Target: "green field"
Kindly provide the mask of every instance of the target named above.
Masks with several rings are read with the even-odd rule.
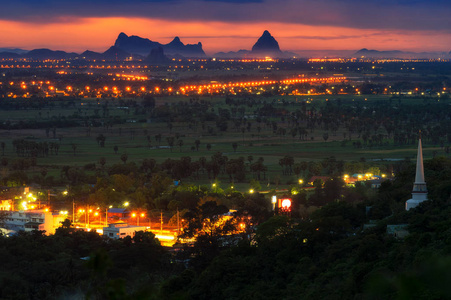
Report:
[[[251,123],[251,127],[243,133],[240,128],[233,127],[234,119],[229,120],[227,131],[217,130],[215,121],[205,121],[202,128],[199,122],[194,126],[189,127],[190,120],[173,119],[171,130],[166,121],[151,117],[149,113],[141,114],[130,106],[128,114],[124,109],[118,108],[120,101],[111,99],[84,99],[72,101],[70,105],[63,101],[56,102],[51,108],[0,111],[0,119],[16,124],[21,121],[51,122],[58,119],[74,120],[80,124],[85,121],[96,122],[99,126],[92,126],[88,136],[88,127],[81,126],[61,128],[57,128],[53,139],[53,128],[49,128],[48,137],[45,128],[35,129],[4,129],[0,131],[0,140],[5,142],[5,157],[11,161],[18,158],[12,146],[12,139],[22,139],[38,142],[56,142],[60,144],[59,155],[37,156],[37,166],[27,171],[30,175],[39,174],[42,168],[46,168],[50,176],[58,177],[62,166],[82,167],[94,163],[99,168],[99,161],[103,156],[106,160],[106,167],[122,163],[120,156],[125,153],[128,157],[127,162],[135,162],[139,165],[144,158],[154,158],[159,164],[168,158],[175,159],[188,156],[195,162],[201,157],[209,159],[217,151],[221,152],[230,159],[244,157],[246,164],[249,155],[255,160],[262,157],[268,170],[264,186],[272,187],[274,178],[279,176],[281,185],[297,181],[296,175],[282,175],[279,160],[285,156],[292,156],[296,164],[302,161],[321,161],[332,156],[339,160],[350,162],[365,161],[368,166],[388,164],[407,158],[414,159],[416,155],[416,145],[396,146],[389,140],[382,146],[355,148],[351,144],[358,139],[356,134],[345,136],[347,130],[341,126],[334,134],[320,126],[308,132],[306,140],[300,140],[298,134],[293,138],[290,134],[290,126],[286,118],[274,117],[267,118],[267,122],[276,122],[279,128],[285,128],[285,134],[275,134],[271,126],[255,121],[255,111],[261,104],[252,107],[242,106],[247,123]],[[300,108],[303,101],[308,100],[308,107],[319,110],[329,101],[334,102],[338,98],[347,103],[388,105],[390,97],[382,95],[368,95],[362,96],[350,95],[322,96],[287,96],[253,97],[253,100],[272,102],[275,108],[283,108],[288,114]],[[227,109],[224,96],[198,98],[209,106],[209,110],[215,113],[220,109]],[[163,97],[155,99],[157,107],[191,102],[189,97]],[[442,150],[436,145],[424,145],[425,158],[431,157]],[[420,99],[403,99],[402,103],[408,105],[419,105],[425,101]],[[105,136],[105,145],[101,148],[95,139],[101,134]],[[196,185],[213,182],[205,176],[199,180],[193,180]],[[100,124],[113,119],[119,123],[108,128]],[[176,138],[172,150],[168,147],[167,136]],[[229,185],[227,175],[220,175],[219,181]],[[103,118],[102,109],[108,102],[108,114]],[[195,140],[200,140],[199,151],[191,150],[195,145]],[[161,141],[157,142],[154,137],[161,133]],[[182,147],[176,145],[179,140],[183,141]],[[242,182],[239,186],[247,188],[247,184]],[[328,132],[327,142],[322,136]],[[233,147],[233,143],[237,143],[236,152]],[[207,144],[211,144],[211,149],[207,150]],[[378,132],[385,133],[381,127]],[[116,145],[119,151],[113,151]],[[402,101],[393,100],[398,104]],[[257,126],[261,128],[258,133]]]

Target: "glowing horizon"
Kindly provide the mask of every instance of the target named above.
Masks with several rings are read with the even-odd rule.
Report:
[[[249,50],[266,28],[275,37],[283,51],[332,50],[357,50],[363,48],[368,48],[380,50],[399,50],[416,52],[429,51],[447,51],[448,42],[446,33],[423,31],[410,32],[400,31],[359,29],[325,26],[314,26],[295,24],[271,23],[255,23],[251,24],[215,22],[200,22],[196,21],[179,23],[166,20],[135,18],[84,18],[71,22],[56,24],[36,24],[21,22],[0,20],[0,37],[3,42],[0,48],[20,48],[29,50],[40,48],[49,48],[53,50],[61,50],[80,53],[86,50],[102,52],[111,47],[120,32],[124,32],[128,35],[135,35],[165,44],[170,42],[175,36],[179,36],[184,44],[202,42],[205,53],[212,54],[221,51],[237,51],[241,49]],[[153,32],[147,28],[159,28],[158,32]]]
[[[124,32],[128,35],[135,35],[165,44],[171,41],[174,36],[179,36],[184,44],[202,42],[204,51],[210,55],[219,51],[237,51],[241,49],[250,50],[265,29],[275,37],[283,51],[328,50],[357,50],[363,48],[382,50],[398,50],[416,52],[430,51],[439,52],[451,50],[451,2],[444,0],[324,0],[320,1],[292,0],[130,0],[126,3],[115,0],[45,0],[22,0],[3,3],[0,12],[0,48],[9,47],[24,48],[28,50],[39,48],[79,52],[90,50],[102,52],[112,46],[119,33]]]

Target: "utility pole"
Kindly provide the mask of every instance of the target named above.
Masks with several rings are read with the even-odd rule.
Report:
[[[177,206],[177,234],[179,235],[180,234],[179,223],[179,211]]]
[[[160,233],[162,233],[163,227],[163,214],[161,209],[160,216]]]

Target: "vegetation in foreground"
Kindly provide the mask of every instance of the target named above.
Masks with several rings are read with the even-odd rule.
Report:
[[[409,196],[414,174],[413,164],[400,173],[395,180],[385,182],[374,197],[359,203],[333,201],[303,219],[281,215],[262,219],[258,226],[243,235],[236,244],[225,243],[220,231],[215,234],[201,234],[193,246],[184,248],[176,253],[169,253],[158,245],[151,233],[140,233],[134,238],[117,241],[107,240],[94,234],[62,228],[53,236],[44,236],[38,232],[9,237],[0,237],[2,270],[0,274],[1,299],[50,299],[77,296],[93,299],[335,299],[445,299],[449,294],[451,235],[449,231],[451,159],[441,157],[424,161],[430,201],[409,212],[403,210],[404,202]],[[386,224],[407,224],[410,234],[404,239],[398,239],[386,233]],[[361,230],[371,220],[376,222],[374,227]],[[206,209],[205,202],[197,208]],[[200,228],[192,224],[191,229]],[[366,206],[372,206],[367,213]]]

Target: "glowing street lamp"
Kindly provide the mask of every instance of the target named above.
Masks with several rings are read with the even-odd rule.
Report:
[[[249,191],[250,194],[253,194],[254,192],[253,188],[252,190],[251,188]]]
[[[139,217],[143,217],[141,218],[145,217],[145,214],[144,213],[138,214],[140,213],[136,214],[138,213],[132,213],[132,217],[135,218],[136,216],[137,220],[137,226],[139,226]]]

